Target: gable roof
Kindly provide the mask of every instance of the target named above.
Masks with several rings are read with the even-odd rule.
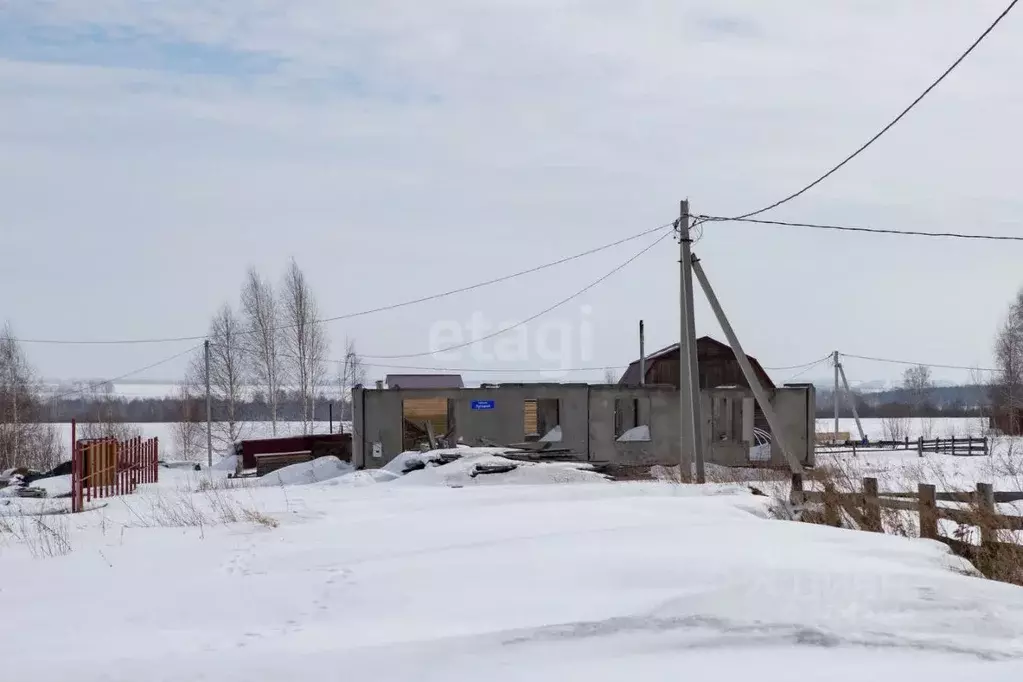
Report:
[[[390,374],[385,377],[385,382],[388,388],[427,389],[442,389],[463,388],[464,384],[459,374]]]

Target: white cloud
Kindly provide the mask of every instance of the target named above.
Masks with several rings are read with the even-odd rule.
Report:
[[[1001,2],[785,2],[586,2],[438,0],[434,2],[154,2],[96,0],[38,3],[7,9],[10,21],[75,30],[82,35],[147,35],[153,42],[269,56],[281,64],[269,73],[207,76],[137,68],[81,66],[71,45],[60,64],[0,61],[1,198],[10,227],[0,237],[0,249],[32,255],[0,275],[4,291],[30,284],[34,293],[5,309],[23,333],[39,336],[140,336],[202,332],[207,314],[234,293],[249,262],[274,270],[295,254],[320,286],[323,310],[343,313],[485,278],[665,222],[686,194],[697,211],[728,213],[756,208],[812,179],[874,132],[953,59],[1000,10]],[[987,358],[989,333],[1019,280],[1014,250],[714,226],[698,247],[749,349],[769,365],[811,360],[836,347],[854,352],[964,363]],[[1021,161],[1012,149],[1021,106],[1016,65],[1023,61],[1023,17],[1012,17],[906,121],[841,173],[776,215],[882,226],[1008,231],[1020,208],[1016,186]],[[379,354],[425,351],[431,322],[485,309],[491,317],[525,317],[606,271],[630,254],[625,250],[487,292],[334,327]],[[634,320],[644,316],[654,344],[676,340],[675,256],[667,245],[581,300],[594,303],[597,364],[632,358]],[[153,358],[91,349],[70,355],[40,348],[32,351],[54,373],[116,373],[129,360]],[[116,275],[89,278],[70,289],[61,281],[82,258],[110,262]],[[96,323],[92,301],[114,300],[133,312]],[[922,324],[954,314],[963,329],[935,338]],[[702,307],[700,331],[718,332]]]

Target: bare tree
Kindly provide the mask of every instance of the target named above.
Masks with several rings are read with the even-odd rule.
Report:
[[[191,384],[187,381],[178,387],[175,397],[179,404],[179,418],[172,428],[172,436],[180,458],[187,461],[194,461],[202,458],[205,451],[205,431],[204,396],[200,393],[195,392]]]
[[[45,407],[39,397],[33,370],[8,323],[0,331],[0,471],[19,465],[40,469],[48,469],[57,463],[63,452],[56,430],[52,425],[43,423],[42,417]]]
[[[293,258],[285,274],[282,296],[283,320],[282,343],[287,353],[286,360],[290,369],[289,374],[297,384],[297,393],[302,406],[303,433],[310,433],[315,419],[315,409],[316,389],[323,381],[325,374],[325,359],[328,352],[328,342],[322,325],[317,321],[318,313],[317,305],[306,278]]]
[[[212,439],[217,452],[228,452],[242,436],[244,431],[241,410],[245,398],[246,348],[251,335],[247,334],[239,317],[229,304],[224,304],[211,320],[208,337],[210,342],[210,391],[213,407]],[[200,350],[190,364],[186,383],[188,395],[204,396],[206,379],[204,352]],[[205,424],[201,431],[205,437]],[[199,420],[205,422],[204,415]]]
[[[342,419],[346,414],[349,420],[353,419],[354,413],[352,402],[353,389],[358,385],[363,384],[366,379],[366,373],[364,365],[356,350],[355,341],[346,337],[345,342],[345,353],[339,369],[339,380],[340,398],[342,405]],[[347,413],[343,408],[347,404]]]
[[[111,438],[119,441],[142,436],[141,429],[136,425],[127,422],[123,416],[125,402],[113,394],[107,387],[107,382],[91,385],[82,392],[83,397],[88,396],[90,408],[84,419],[79,420],[77,436],[84,439]]]
[[[992,382],[991,391],[991,401],[996,411],[1009,415],[1012,434],[1018,433],[1021,425],[1017,421],[1017,411],[1023,407],[1023,289],[1021,289],[1012,303],[995,340],[995,360],[997,372]]]
[[[903,375],[903,386],[910,395],[916,410],[920,410],[927,400],[933,385],[930,367],[923,365],[918,365],[906,369]]]
[[[618,374],[614,368],[605,368],[603,378],[605,384],[614,384],[618,383],[619,379]]]
[[[241,300],[243,317],[246,328],[245,347],[252,377],[265,393],[269,409],[273,436],[277,435],[278,406],[281,388],[285,380],[286,367],[282,365],[279,350],[281,343],[280,307],[273,286],[254,269],[250,267],[242,292]]]

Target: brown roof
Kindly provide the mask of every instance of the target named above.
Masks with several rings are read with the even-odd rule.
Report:
[[[638,358],[630,364],[618,382],[622,385],[638,385],[640,374]],[[679,352],[679,344],[675,343],[647,355],[645,359],[645,366],[648,373],[652,366],[652,361]],[[716,346],[731,352],[731,347],[709,336],[704,336],[697,339],[698,359],[700,347]],[[768,387],[773,388],[774,384],[770,377],[760,364],[758,360],[752,356],[747,355],[751,365],[756,373],[760,375],[761,379],[767,379]]]
[[[461,376],[457,374],[390,374],[385,377],[385,382],[388,388],[427,389],[442,389],[463,388],[464,386]]]

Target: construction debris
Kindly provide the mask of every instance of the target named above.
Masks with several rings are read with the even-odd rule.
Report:
[[[470,477],[474,478],[479,475],[484,474],[497,474],[510,472],[518,468],[518,464],[512,463],[492,463],[488,464],[480,463],[475,465],[474,469],[469,473]]]

